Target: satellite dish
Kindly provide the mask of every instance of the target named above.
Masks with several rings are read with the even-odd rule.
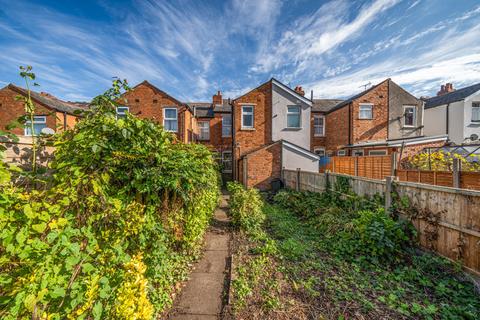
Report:
[[[471,134],[470,139],[471,141],[475,141],[479,139],[479,136],[476,134]]]
[[[46,127],[47,128],[43,128],[41,131],[41,133],[47,135],[51,135],[55,134],[55,131],[53,129]]]

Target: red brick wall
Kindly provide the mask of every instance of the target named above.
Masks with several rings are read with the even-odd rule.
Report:
[[[352,143],[357,143],[362,141],[375,140],[387,140],[388,116],[388,81],[384,81],[383,83],[352,102],[352,118],[353,122],[352,131]],[[359,107],[360,103],[373,103],[373,120],[359,119]]]
[[[254,187],[263,190],[267,190],[271,188],[270,182],[274,179],[279,179],[281,176],[281,143],[275,143],[275,144],[248,155],[245,159],[247,164],[247,187]],[[243,170],[241,173],[243,179]]]
[[[349,137],[349,116],[348,112],[349,108],[347,105],[326,115],[326,151],[335,151],[341,146],[347,145],[349,142],[348,135]]]
[[[181,104],[174,99],[160,91],[156,90],[150,85],[142,83],[124,95],[120,103],[129,107],[129,112],[141,118],[147,118],[153,120],[163,126],[163,109],[169,107],[175,107],[178,111],[178,130],[177,135],[179,139],[185,142],[188,141],[188,131],[191,126],[190,115],[184,113],[189,113],[189,111]]]
[[[6,131],[6,126],[10,124],[21,116],[25,114],[25,109],[23,101],[16,101],[15,97],[19,95],[19,93],[7,87],[0,90],[0,130]],[[36,109],[35,115],[46,115],[47,126],[55,131],[57,126],[56,112],[49,108],[35,101],[34,102]],[[20,128],[16,128],[9,131],[17,135],[22,136],[24,135],[24,127]],[[63,117],[61,120],[61,124],[63,124]]]
[[[197,121],[210,121],[210,141],[198,141],[198,142],[206,145],[212,149],[218,152],[225,150],[232,150],[232,137],[222,137],[222,113],[215,113],[213,118],[198,118]]]

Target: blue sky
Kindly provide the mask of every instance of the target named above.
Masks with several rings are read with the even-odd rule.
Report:
[[[233,98],[273,76],[291,86],[302,85],[308,93],[313,89],[315,97],[345,97],[360,91],[363,84],[379,82],[389,77],[418,96],[435,94],[441,84],[448,81],[460,88],[480,81],[480,4],[478,0],[357,0],[308,1],[304,0],[156,1],[152,0],[136,1],[86,1],[23,1],[0,0],[0,86],[11,83],[22,84],[18,76],[18,66],[28,64],[33,66],[42,90],[67,100],[86,100],[108,89],[112,76],[127,78],[132,85],[145,79],[184,101],[209,100],[218,89]]]

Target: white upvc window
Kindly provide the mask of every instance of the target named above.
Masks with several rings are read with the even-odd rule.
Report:
[[[320,157],[324,157],[325,155],[325,148],[321,147],[317,147],[315,148],[314,149],[314,153],[320,156]]]
[[[371,103],[360,103],[359,106],[359,119],[373,119],[373,104]]]
[[[321,115],[314,115],[314,136],[319,137],[325,136],[325,116]]]
[[[201,140],[209,140],[210,138],[210,122],[208,121],[198,121],[199,134],[198,139]]]
[[[480,102],[472,102],[472,122],[480,122]]]
[[[116,109],[116,115],[117,119],[121,118],[125,118],[126,117],[126,113],[129,112],[129,107],[125,106],[117,106]]]
[[[387,150],[383,149],[379,150],[369,150],[368,154],[370,155],[368,156],[383,156],[387,155]]]
[[[253,129],[254,127],[254,106],[252,105],[243,105],[242,108],[241,113],[242,111],[241,118],[241,125],[242,129]]]
[[[163,111],[163,118],[164,116],[163,125],[165,130],[168,131],[173,132],[177,132],[178,130],[178,113],[176,108],[164,108]]]
[[[352,156],[364,156],[364,150],[362,149],[354,149],[352,152]]]
[[[338,156],[345,156],[346,154],[346,150],[338,150],[337,153]]]
[[[25,122],[24,132],[25,136],[33,136],[31,135],[37,136],[41,134],[42,129],[47,128],[46,120],[46,116],[34,116],[33,119],[33,135],[32,132],[32,127],[30,119]]]
[[[226,173],[231,173],[232,171],[232,152],[230,151],[223,151],[222,154],[222,164],[223,172]]]
[[[231,137],[232,133],[232,118],[231,114],[223,114],[222,117],[222,137]]]
[[[287,128],[300,128],[301,126],[301,110],[300,106],[287,106]]]
[[[416,106],[404,106],[404,127],[415,127],[416,121]]]

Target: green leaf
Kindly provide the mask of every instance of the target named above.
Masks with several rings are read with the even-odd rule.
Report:
[[[92,147],[92,151],[95,153],[97,153],[100,149],[100,147],[96,144],[95,143]]]
[[[88,273],[89,273],[94,270],[95,270],[95,268],[92,264],[88,263],[86,263],[82,265],[83,272]]]
[[[23,209],[24,214],[30,219],[32,219],[36,217],[37,216],[36,212],[33,211],[30,205],[31,204],[26,204]]]
[[[32,229],[39,233],[43,233],[45,231],[47,224],[44,222],[41,223],[32,225]]]
[[[49,295],[54,299],[61,297],[64,297],[66,293],[65,289],[62,287],[55,287],[53,290],[49,291]]]
[[[96,302],[94,306],[93,305],[92,313],[95,320],[100,319],[101,319],[102,312],[103,310],[103,306],[101,302]]]

